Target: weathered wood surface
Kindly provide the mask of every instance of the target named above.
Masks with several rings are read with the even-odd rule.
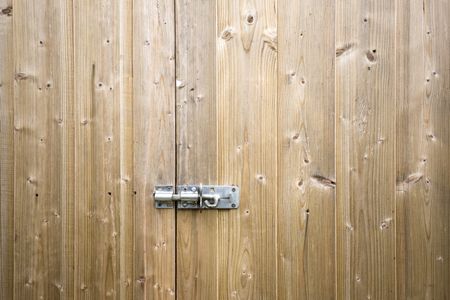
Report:
[[[450,4],[446,1],[402,1],[398,2],[397,21],[397,126],[396,153],[397,157],[396,170],[397,186],[396,190],[397,202],[396,212],[397,218],[397,294],[399,299],[448,299],[450,295],[450,240],[450,112]]]
[[[1,0],[0,3],[0,63],[1,61],[0,70],[0,299],[13,299],[13,282],[14,258],[13,254],[14,248],[14,130],[13,117],[14,109],[14,75],[13,27],[12,10],[12,0]]]
[[[336,180],[336,242],[337,298],[342,299],[395,299],[395,138],[395,116],[396,102],[395,77],[396,73],[395,64],[395,1],[385,0],[373,2],[367,1],[336,1]]]
[[[50,1],[37,5],[30,1],[14,1],[12,5],[14,74],[8,74],[14,78],[14,236],[14,270],[9,276],[14,276],[14,299],[54,299],[64,297],[73,298],[74,287],[73,274],[74,261],[72,248],[74,243],[73,227],[74,209],[74,173],[73,107],[72,53],[72,8],[68,3],[57,1]]]
[[[129,82],[130,39],[126,37],[130,5],[113,1],[106,0],[97,2],[87,1],[74,2],[74,40],[75,138],[75,240],[74,248],[75,264],[75,298],[96,299],[107,297],[132,298],[132,257],[133,245],[129,235],[132,234],[132,199],[131,189],[126,186],[131,184],[132,158],[129,144],[131,140],[131,119],[129,111],[132,105]]]
[[[135,0],[133,4],[133,108],[133,133],[134,155],[133,165],[134,175],[135,214],[134,219],[134,250],[132,254],[134,261],[135,275],[131,282],[135,291],[134,295],[135,299],[175,299],[175,251],[176,247],[175,234],[175,210],[156,210],[153,205],[152,194],[155,184],[175,184],[175,65],[174,6],[171,1],[153,1]]]
[[[300,1],[298,5],[292,5],[292,1],[278,0],[278,164],[278,273],[278,298],[283,299],[334,299],[335,291],[335,189],[336,185],[334,136],[335,96],[335,56],[334,1],[325,0]]]
[[[448,1],[266,0],[204,0],[46,1],[0,0],[0,299],[446,299],[450,297],[450,57],[450,5]],[[241,208],[229,211],[195,211],[155,210],[152,199],[154,184],[238,184],[241,188]]]
[[[176,140],[177,152],[177,184],[191,184],[195,183],[212,184],[217,184],[217,138],[215,42],[216,6],[214,1],[176,0],[176,110],[177,136]],[[178,299],[215,299],[218,291],[217,238],[218,230],[217,211],[177,211],[177,281]]]
[[[217,104],[218,178],[220,183],[240,185],[241,201],[239,210],[219,211],[218,250],[217,257],[218,265],[219,299],[275,299],[277,294],[277,248],[276,237],[277,169],[277,17],[275,0],[238,1],[218,0],[217,5],[217,59]]]

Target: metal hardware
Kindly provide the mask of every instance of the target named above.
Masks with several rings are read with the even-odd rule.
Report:
[[[174,186],[166,185],[160,185],[155,187],[154,193],[155,207],[158,208],[172,208],[176,205],[177,209],[234,209],[239,207],[239,188],[235,186],[196,185],[178,185],[175,191]]]

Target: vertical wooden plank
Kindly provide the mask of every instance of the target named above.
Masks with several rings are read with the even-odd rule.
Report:
[[[347,1],[337,0],[336,5],[336,143],[337,202],[336,226],[337,242],[337,298],[342,299],[354,298],[391,299],[395,298],[395,170],[395,49],[395,2],[387,0],[379,1]]]
[[[95,2],[87,1],[74,1],[74,72],[76,113],[75,134],[76,175],[75,184],[76,207],[75,228],[75,298],[84,299],[99,299],[107,297],[119,298],[132,298],[132,262],[133,240],[131,235],[133,210],[131,186],[132,182],[131,122],[131,39],[128,35],[131,31],[131,2],[103,0]]]
[[[57,1],[50,1],[39,3],[18,0],[13,2],[14,12],[14,110],[15,180],[14,241],[14,297],[18,299],[46,299],[73,298],[73,255],[72,251],[73,239],[73,134],[72,61],[72,48],[71,7],[68,3]]]
[[[119,271],[119,283],[120,293],[116,294],[118,299],[134,299],[134,290],[133,286],[134,272],[134,258],[135,254],[134,241],[134,196],[133,192],[134,176],[134,167],[133,144],[134,140],[133,129],[133,0],[119,1],[119,43],[115,48],[116,55],[119,57],[118,75],[120,80],[117,84],[119,90],[116,94],[118,98],[116,101],[120,107],[115,116],[115,120],[119,119],[119,126],[114,133],[115,137],[119,139],[119,148],[114,153],[114,159],[119,161],[119,171],[118,186],[115,191],[119,195],[120,203],[120,210],[119,214],[120,222],[118,234],[119,238],[119,250],[120,254]]]
[[[448,177],[450,177],[450,125],[448,117],[450,110],[450,59],[448,52],[450,41],[449,25],[450,5],[445,1],[398,1],[397,8],[397,97],[398,101],[397,120],[397,142],[396,146],[397,162],[397,259],[398,265],[397,292],[399,299],[445,299],[450,297],[450,289],[448,285],[450,278],[450,241],[449,228],[450,210]]]
[[[215,69],[216,1],[184,0],[176,0],[176,51],[177,55],[176,66],[177,90],[176,96],[177,106],[177,184],[187,184],[194,183],[213,184],[217,183],[217,132],[215,76]],[[177,211],[177,298],[182,299],[217,299],[217,274],[218,270],[217,261],[218,256],[217,241],[217,210],[209,211]]]
[[[175,96],[174,9],[173,1],[141,0],[134,0],[133,5],[133,86],[134,98],[133,111],[134,163],[135,225],[135,280],[134,284],[135,298],[140,299],[175,299],[175,210],[154,209],[152,195],[155,184],[175,184]]]
[[[14,221],[13,217],[14,211],[14,145],[13,112],[14,99],[13,90],[13,71],[14,67],[13,60],[13,24],[12,17],[13,13],[12,0],[0,0],[0,39],[2,42],[0,45],[0,61],[2,62],[0,70],[0,299],[13,299],[14,255]]]
[[[277,4],[276,0],[233,1],[217,0],[217,70],[218,178],[221,183],[236,184],[241,187],[241,204],[239,210],[219,211],[218,242],[218,279],[219,299],[277,299],[277,224],[276,220],[277,200],[277,17]]]
[[[292,6],[291,1],[279,0],[278,5],[278,193],[278,295],[279,299],[335,299],[335,176],[334,121],[335,93],[334,68],[335,54],[334,19],[334,1],[325,0],[317,1],[304,0]]]

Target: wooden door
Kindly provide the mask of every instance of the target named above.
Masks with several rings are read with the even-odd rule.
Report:
[[[178,211],[176,215],[177,257],[177,291],[180,299],[277,299],[296,299],[300,297],[332,298],[334,294],[334,190],[335,186],[334,151],[328,144],[334,141],[334,31],[331,25],[334,19],[333,5],[325,9],[325,2],[313,6],[306,2],[291,8],[288,1],[279,3],[275,1],[196,1],[176,0],[177,152],[177,184],[196,182],[239,185],[241,190],[241,204],[239,210],[191,212]],[[325,18],[313,24],[307,23],[305,9],[310,6],[311,13],[325,14]],[[303,49],[299,40],[301,36],[300,25],[305,32],[316,32],[315,36],[303,37],[310,48]],[[306,101],[305,86],[310,86],[307,97],[314,99],[314,103]],[[303,285],[302,289],[288,288],[297,285]],[[307,276],[311,286],[305,285]]]
[[[450,295],[450,54],[450,3],[444,0],[169,0],[0,0],[0,299],[424,299],[448,299]],[[230,210],[193,210],[155,209],[152,193],[156,184],[221,184],[240,186],[240,208]]]

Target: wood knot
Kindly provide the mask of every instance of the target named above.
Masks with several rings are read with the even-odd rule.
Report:
[[[8,6],[5,8],[1,9],[1,15],[4,15],[10,17],[12,16],[12,6]]]
[[[373,63],[377,60],[376,59],[374,53],[376,52],[371,51],[367,51],[366,53],[366,57],[368,61],[368,62]]]
[[[186,84],[185,81],[181,80],[176,80],[176,86],[179,90],[180,89],[184,88]]]
[[[344,54],[348,54],[354,46],[355,45],[351,43],[347,43],[342,46],[337,48],[336,51],[336,57],[340,57],[344,55]]]
[[[15,75],[15,79],[16,81],[20,81],[28,79],[30,77],[27,74],[20,72]]]
[[[254,14],[250,13],[248,14],[247,15],[245,19],[247,24],[250,25],[254,24],[255,22],[256,16]]]
[[[315,175],[311,176],[311,178],[313,181],[323,187],[328,188],[333,188],[333,190],[336,186],[336,182],[333,180],[320,175]]]
[[[392,220],[392,218],[388,218],[384,220],[383,220],[380,225],[380,230],[384,230],[389,228]]]
[[[266,184],[266,177],[262,174],[258,174],[256,177],[259,182],[263,184]]]
[[[276,28],[267,28],[263,33],[263,41],[265,45],[266,45],[272,50],[276,52],[277,50],[277,32]]]
[[[137,279],[137,283],[141,285],[142,286],[144,285],[146,280],[144,276],[142,275]]]
[[[232,27],[229,27],[225,28],[221,35],[221,38],[226,41],[228,41],[232,39],[234,35],[234,32]]]

